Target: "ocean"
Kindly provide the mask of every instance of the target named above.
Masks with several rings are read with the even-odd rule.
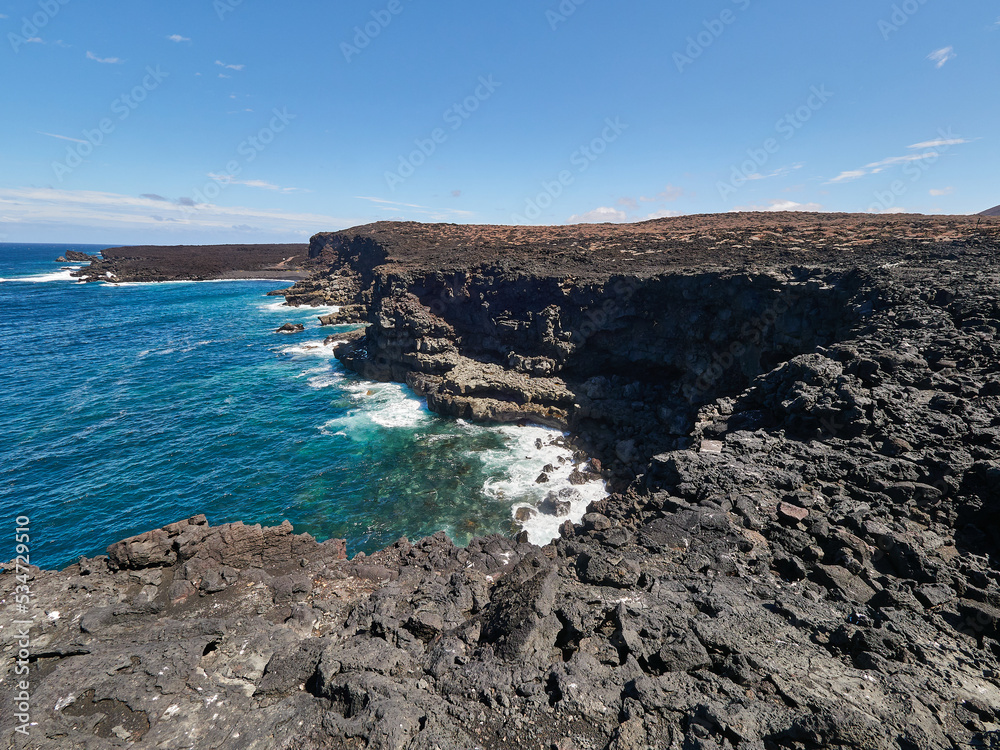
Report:
[[[52,262],[68,250],[97,253],[101,246],[0,244],[0,431],[0,509],[10,531],[11,547],[0,559],[13,558],[14,518],[24,515],[31,519],[33,564],[53,569],[103,552],[110,543],[203,512],[213,525],[236,521],[274,525],[289,519],[299,532],[347,539],[349,555],[374,552],[404,536],[415,539],[444,530],[459,544],[489,533],[515,534],[514,511],[568,485],[571,454],[556,431],[538,427],[478,425],[436,416],[405,385],[372,383],[344,370],[323,339],[350,327],[321,328],[316,317],[329,310],[287,307],[266,292],[291,285],[273,280],[109,285],[78,283],[66,269],[80,266]],[[564,519],[537,515],[525,527],[534,543],[546,543]],[[570,517],[578,521],[589,502],[605,494],[600,482],[584,486]],[[305,323],[306,332],[292,336],[274,333],[280,324]],[[557,468],[548,484],[534,482],[547,464]]]

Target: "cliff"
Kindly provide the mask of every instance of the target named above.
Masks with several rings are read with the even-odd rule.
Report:
[[[442,535],[347,561],[339,544],[241,524],[213,529],[200,517],[108,548],[110,553],[59,572],[33,571],[34,721],[30,742],[13,733],[11,713],[0,714],[0,725],[14,747],[451,748],[832,748],[935,749],[996,746],[1000,732],[1000,222],[961,217],[878,217],[770,214],[693,217],[620,227],[505,228],[379,224],[315,237],[309,251],[321,270],[286,293],[291,303],[336,303],[368,328],[337,351],[344,364],[370,377],[409,381],[443,414],[566,425],[598,455],[616,492],[544,549],[494,536],[458,550]]]

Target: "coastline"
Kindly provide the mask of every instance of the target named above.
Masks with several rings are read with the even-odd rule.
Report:
[[[150,533],[59,573],[36,571],[34,580],[63,614],[38,611],[36,636],[50,659],[40,687],[45,706],[89,694],[45,715],[52,746],[79,733],[74,715],[106,716],[109,700],[133,739],[168,744],[184,736],[220,742],[251,713],[277,745],[317,746],[360,738],[373,747],[507,747],[512,742],[585,748],[706,745],[707,735],[723,735],[731,746],[947,747],[988,742],[1000,729],[1000,578],[995,561],[1000,479],[998,222],[981,227],[962,217],[749,216],[654,221],[647,227],[528,230],[381,224],[315,237],[310,254],[319,272],[284,296],[336,305],[368,320],[365,338],[337,348],[337,358],[366,377],[404,382],[425,392],[432,410],[464,418],[561,419],[584,435],[618,494],[592,505],[582,524],[563,526],[560,540],[541,548],[492,536],[459,550],[441,535],[346,561],[336,545],[238,524],[211,530],[203,518]],[[185,683],[225,696],[215,724],[200,720],[202,700]],[[163,682],[149,670],[170,652],[178,677]],[[161,694],[179,707],[168,722],[149,702]],[[167,626],[188,646],[170,651],[158,634]],[[565,235],[592,249],[553,250]],[[113,671],[138,649],[141,666]],[[746,246],[747,239],[768,235],[768,246]],[[617,236],[634,257],[606,244]],[[300,728],[285,723],[289,711],[302,718]],[[724,266],[713,244],[728,243]]]
[[[144,246],[107,248],[89,266],[77,274],[83,281],[117,281],[122,282],[235,280],[255,278],[281,280],[296,280],[309,277],[307,245],[275,244],[247,245],[187,246]]]
[[[15,441],[36,452],[47,448],[32,441],[40,426],[58,442],[58,451],[78,466],[72,478],[30,503],[39,518],[79,495],[96,499],[96,539],[73,541],[72,511],[53,519],[36,563],[52,569],[72,563],[79,555],[94,556],[115,540],[196,513],[205,513],[216,522],[276,523],[286,517],[319,539],[347,537],[351,552],[372,552],[405,534],[415,539],[443,528],[462,545],[473,535],[499,531],[513,536],[523,529],[512,519],[518,497],[533,506],[549,492],[569,488],[571,450],[534,447],[536,434],[547,444],[556,434],[524,429],[530,440],[508,430],[457,423],[431,414],[411,391],[360,380],[337,365],[332,346],[318,346],[345,327],[318,327],[316,317],[337,312],[334,307],[285,307],[282,299],[261,296],[279,284],[181,281],[133,282],[86,288],[71,283],[46,286],[44,298],[61,312],[59,297],[76,316],[66,327],[41,323],[28,347],[35,348],[54,334],[91,344],[77,357],[62,349],[53,359],[54,371],[80,365],[73,397],[62,403],[56,396],[63,378],[50,376],[38,360],[31,376],[46,393],[35,407],[20,410],[19,425],[36,424],[34,431],[15,430]],[[581,485],[587,500],[571,496],[568,516],[535,515],[528,527],[534,541],[548,542],[530,530],[580,518],[593,493]],[[23,309],[31,294],[26,284],[22,290],[8,287],[20,319],[51,318],[46,308]],[[358,455],[362,444],[377,455],[363,460],[370,473],[385,478],[377,487],[371,479],[353,478],[350,455]],[[73,436],[92,435],[88,414],[104,414],[99,451]],[[28,488],[34,480],[30,467],[10,456],[11,480]],[[113,456],[134,456],[128,434],[141,436],[151,458],[114,461]],[[198,455],[201,474],[169,463],[162,456]],[[365,521],[364,498],[377,499],[389,515]],[[305,324],[307,331],[285,337],[273,333],[287,322]],[[226,463],[235,474],[260,475],[263,486],[226,476]],[[70,409],[67,419],[57,423],[47,417],[65,403]],[[410,454],[422,455],[436,467],[424,473]],[[120,522],[109,513],[120,494],[124,507]],[[534,482],[550,462],[556,468],[543,485]],[[240,404],[258,403],[240,426]],[[410,464],[418,475],[410,479],[395,467]],[[424,505],[426,523],[407,503]],[[138,476],[153,492],[136,492]],[[517,482],[497,482],[497,476],[508,474]],[[457,478],[450,479],[444,466],[452,466]],[[154,420],[142,416],[148,410],[160,415]],[[398,462],[382,458],[401,452]],[[227,509],[222,497],[239,504]],[[267,415],[266,425],[253,415]]]

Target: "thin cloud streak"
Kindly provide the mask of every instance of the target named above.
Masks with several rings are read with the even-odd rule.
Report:
[[[262,180],[241,180],[235,179],[229,175],[223,174],[208,173],[207,176],[212,179],[231,185],[238,185],[248,187],[257,188],[285,193],[302,192],[306,192],[305,190],[293,187],[284,187]]]
[[[844,171],[837,176],[823,183],[827,185],[851,182],[871,174],[877,174],[884,171],[890,167],[908,163],[917,162],[939,158],[942,153],[933,149],[941,149],[945,151],[952,146],[970,143],[973,139],[944,137],[939,139],[913,144],[907,147],[912,150],[923,149],[932,149],[919,154],[911,154],[890,157],[867,164],[861,169]]]
[[[54,138],[73,142],[82,144],[84,143],[88,143],[88,141],[56,134],[49,133],[41,131],[35,131],[39,134]]]
[[[211,204],[202,204],[184,209],[165,205],[160,196],[151,194],[141,197],[94,191],[77,191],[35,188],[0,189],[0,226],[26,225],[79,226],[96,229],[120,230],[162,227],[165,222],[192,230],[231,230],[234,225],[255,225],[263,231],[304,234],[350,226],[358,220],[306,213],[291,213],[238,206],[224,207]]]
[[[102,58],[96,55],[89,50],[86,54],[86,58],[104,64],[121,64],[125,61],[116,57]]]
[[[942,68],[945,64],[957,56],[952,45],[941,49],[936,50],[929,55],[927,59],[933,61],[938,69]]]

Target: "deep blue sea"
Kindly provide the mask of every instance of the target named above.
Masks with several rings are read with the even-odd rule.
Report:
[[[375,551],[406,535],[412,539],[444,530],[459,543],[490,532],[513,533],[513,509],[534,504],[547,492],[567,485],[569,451],[552,443],[560,433],[535,427],[483,426],[437,417],[402,385],[369,383],[345,371],[322,340],[340,328],[321,328],[316,317],[329,310],[287,307],[266,293],[290,283],[252,281],[108,285],[79,283],[54,259],[71,249],[95,254],[101,246],[0,244],[0,509],[10,531],[7,545],[0,529],[0,561],[13,558],[14,517],[30,516],[33,564],[60,568],[82,555],[102,554],[110,543],[203,512],[213,524],[236,521],[274,525],[288,518],[299,532],[348,539],[349,554]],[[547,542],[562,520],[537,518],[527,526],[533,542]],[[576,518],[603,489],[592,484],[572,512]],[[286,322],[303,322],[308,330],[294,337],[273,332]],[[534,481],[547,463],[560,467],[552,483],[539,485]]]

